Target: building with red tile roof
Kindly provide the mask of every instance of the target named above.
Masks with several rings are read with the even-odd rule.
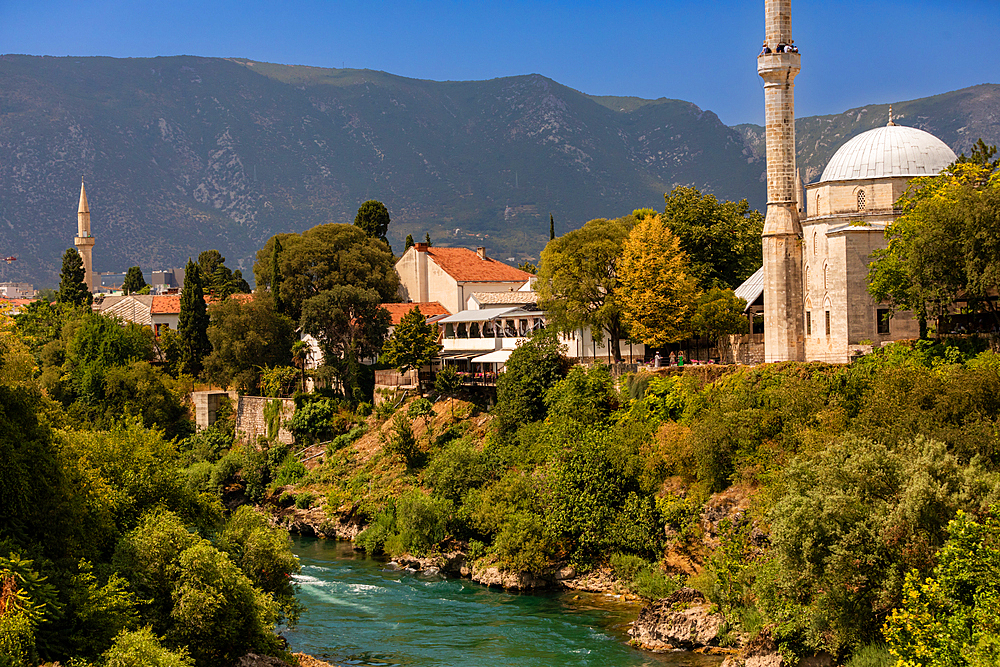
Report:
[[[404,253],[395,266],[400,279],[400,293],[404,301],[410,301],[422,303],[437,301],[453,314],[462,311],[469,296],[474,292],[506,292],[519,290],[532,276],[528,273],[487,256],[484,248],[480,247],[474,251],[466,248],[445,248],[431,247],[424,243],[417,243]]]
[[[391,326],[394,327],[398,325],[404,316],[408,313],[416,306],[422,315],[427,319],[431,319],[440,316],[444,316],[449,314],[448,310],[437,301],[423,303],[386,303],[381,306],[388,311],[392,319]]]

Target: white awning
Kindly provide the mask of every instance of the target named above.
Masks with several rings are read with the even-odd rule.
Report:
[[[496,308],[477,310],[465,310],[436,321],[439,324],[477,322],[484,322],[513,313],[523,311],[518,307],[508,307],[506,308]]]
[[[501,349],[476,357],[470,360],[471,363],[506,363],[508,360],[513,350],[509,349]]]

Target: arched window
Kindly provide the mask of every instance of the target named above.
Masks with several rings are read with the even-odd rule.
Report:
[[[817,192],[815,198],[815,215],[818,216],[820,215],[820,194],[821,193]]]
[[[818,233],[814,231],[812,242],[813,248],[813,252],[814,256],[816,256],[818,251]]]
[[[858,191],[857,196],[857,210],[860,212],[866,210],[866,194],[863,189]]]
[[[810,267],[806,265],[805,270],[805,290],[808,294],[810,287]]]
[[[824,265],[823,270],[823,287],[824,291],[829,291],[829,269],[828,265]]]

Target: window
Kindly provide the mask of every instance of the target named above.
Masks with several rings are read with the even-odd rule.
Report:
[[[864,190],[859,190],[857,196],[857,209],[859,212],[866,210],[866,194]]]
[[[890,335],[890,311],[887,309],[877,309],[877,333],[880,335]]]
[[[828,309],[825,313],[825,335],[829,336],[831,333],[831,313]]]
[[[813,253],[815,257],[818,251],[818,236],[817,232],[814,232],[813,237]]]
[[[467,338],[468,336],[467,328],[465,323],[459,323],[457,330],[457,338]]]
[[[451,323],[446,323],[445,332],[445,337],[451,339],[455,337],[454,325]]]
[[[810,284],[810,267],[806,266],[805,271],[805,290],[807,294],[809,292]]]
[[[470,330],[469,334],[470,338],[476,338],[480,337],[479,324],[474,322],[470,324]]]
[[[829,283],[828,279],[829,275],[829,270],[828,265],[824,265],[823,272],[823,286],[825,292],[829,289]]]
[[[813,213],[817,216],[819,215],[820,199],[820,193],[818,192],[816,193],[815,202],[815,213]]]
[[[812,335],[811,316],[811,311],[807,311],[805,315],[806,336]]]

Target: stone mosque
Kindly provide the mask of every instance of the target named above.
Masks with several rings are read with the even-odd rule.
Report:
[[[764,266],[739,289],[751,305],[763,298],[765,362],[802,361],[848,362],[859,345],[917,338],[918,325],[911,312],[891,313],[887,305],[876,303],[867,292],[867,269],[873,251],[886,247],[884,231],[900,212],[893,207],[913,177],[934,176],[957,159],[955,153],[941,140],[922,130],[893,123],[891,109],[887,125],[854,136],[836,152],[817,182],[802,187],[795,168],[794,79],[800,68],[800,54],[791,45],[791,0],[765,0],[766,36],[765,50],[758,56],[758,72],[765,82],[767,181],[768,202],[762,239]]]

